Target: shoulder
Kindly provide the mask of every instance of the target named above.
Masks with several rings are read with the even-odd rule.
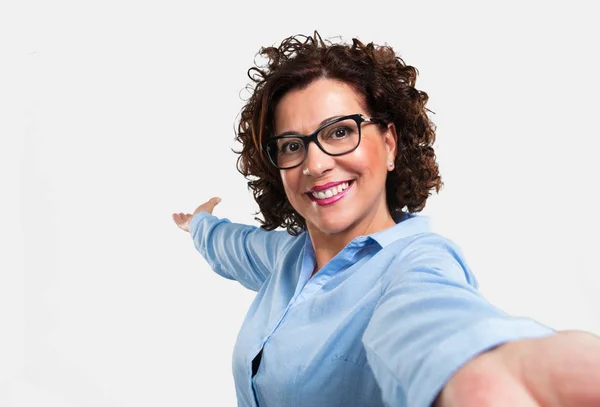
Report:
[[[460,246],[450,239],[430,230],[421,230],[417,233],[404,236],[390,243],[383,249],[393,256],[389,264],[388,277],[388,282],[406,279],[425,279],[432,277],[441,278],[467,284],[477,288],[478,284],[475,276],[469,266]]]

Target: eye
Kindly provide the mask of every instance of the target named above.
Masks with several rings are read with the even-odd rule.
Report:
[[[348,134],[348,129],[346,128],[338,128],[334,131],[333,136],[335,138],[342,138],[347,136]]]
[[[290,141],[282,143],[279,148],[279,153],[282,154],[293,154],[298,152],[302,149],[302,145],[299,141],[293,140],[294,141]]]
[[[352,135],[352,131],[353,130],[348,127],[344,126],[338,126],[327,131],[324,138],[327,140],[338,140],[343,139],[348,137]]]

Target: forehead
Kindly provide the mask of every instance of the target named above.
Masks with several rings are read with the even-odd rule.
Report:
[[[307,134],[315,130],[323,120],[334,116],[361,113],[365,114],[362,97],[348,84],[336,80],[323,78],[315,81],[303,88],[291,90],[282,97],[275,110],[275,133],[278,134],[289,131]]]

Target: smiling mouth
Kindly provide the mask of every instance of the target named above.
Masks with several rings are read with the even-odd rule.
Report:
[[[310,197],[318,200],[322,200],[334,197],[340,194],[344,191],[350,187],[353,181],[347,181],[327,189],[318,191],[314,191],[307,193]]]

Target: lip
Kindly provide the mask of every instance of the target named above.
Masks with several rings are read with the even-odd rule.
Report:
[[[325,190],[338,185],[342,184],[346,182],[350,183],[353,181],[351,180],[346,180],[342,181],[336,182],[331,182],[321,185],[315,186],[307,192],[309,194],[313,192],[315,192]]]
[[[332,205],[340,200],[345,197],[352,188],[354,184],[354,180],[349,181],[342,181],[345,182],[349,182],[349,186],[345,190],[338,194],[328,198],[323,199],[319,199],[315,197],[310,193],[307,194],[310,200],[316,203],[317,205],[322,206]],[[341,183],[332,183],[324,185],[332,185],[321,189],[326,189],[332,186],[340,184]]]

